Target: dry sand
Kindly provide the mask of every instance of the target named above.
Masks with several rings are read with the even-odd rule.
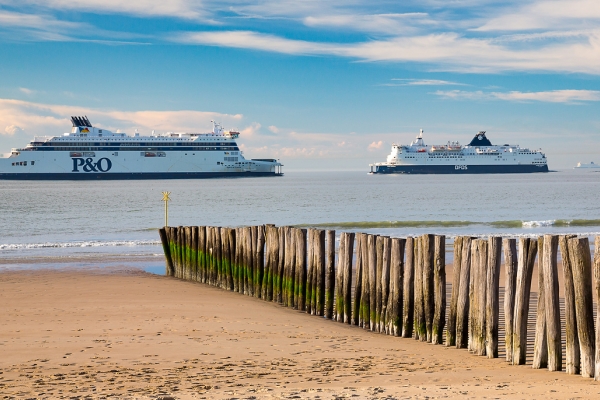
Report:
[[[466,351],[373,333],[281,307],[275,304],[199,284],[137,271],[99,270],[43,270],[0,273],[0,398],[202,398],[386,398],[427,398],[450,397],[477,398],[600,398],[600,384],[590,379],[533,369],[529,366],[510,366],[502,359],[492,360],[471,355]]]

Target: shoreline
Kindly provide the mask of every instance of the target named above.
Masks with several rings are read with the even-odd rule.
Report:
[[[357,395],[361,398],[492,396],[565,398],[574,396],[589,397],[600,395],[600,386],[591,379],[532,369],[531,365],[510,366],[502,359],[491,360],[469,354],[465,351],[379,334],[294,311],[274,304],[201,284],[129,269],[98,268],[81,270],[61,269],[0,272],[0,300],[4,305],[0,312],[3,323],[0,339],[3,356],[0,360],[0,389],[8,397],[115,396],[121,398],[156,398],[162,396],[177,398],[277,398],[299,396],[303,398],[326,398]]]

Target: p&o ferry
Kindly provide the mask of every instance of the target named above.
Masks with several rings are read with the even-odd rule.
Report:
[[[236,142],[240,132],[224,130],[221,125],[213,121],[213,133],[169,133],[157,135],[143,136],[136,132],[133,136],[94,127],[86,117],[71,117],[72,127],[71,132],[58,136],[37,136],[24,148],[12,149],[8,157],[0,158],[0,179],[29,180],[175,179],[190,178],[268,176],[282,176],[282,164],[275,159],[245,159]]]
[[[408,145],[393,144],[391,152],[387,157],[386,162],[370,164],[370,173],[379,174],[401,173],[406,174],[471,174],[548,172],[546,155],[539,150],[532,150],[515,145],[492,145],[484,130],[477,133],[470,143],[464,146],[457,142],[449,142],[444,145],[425,145],[422,129],[416,139]]]

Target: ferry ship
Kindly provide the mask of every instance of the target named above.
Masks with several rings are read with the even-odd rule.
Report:
[[[145,136],[141,136],[137,131],[132,136],[122,133],[94,127],[87,117],[71,117],[72,127],[71,132],[58,136],[37,136],[24,148],[12,149],[8,157],[0,158],[0,179],[29,180],[74,180],[165,179],[265,176],[281,176],[283,165],[275,159],[245,159],[236,142],[240,132],[224,130],[220,124],[213,121],[213,133],[170,133]]]
[[[539,150],[532,150],[515,145],[493,145],[487,137],[485,131],[479,131],[469,144],[464,146],[457,142],[449,142],[444,145],[426,145],[423,138],[423,129],[410,145],[393,144],[391,152],[387,157],[386,162],[370,164],[370,173],[379,174],[401,173],[406,174],[458,174],[523,173],[548,172],[546,155]]]
[[[600,168],[600,165],[596,164],[593,161],[588,164],[579,162],[575,167],[572,168],[576,169],[593,169]]]

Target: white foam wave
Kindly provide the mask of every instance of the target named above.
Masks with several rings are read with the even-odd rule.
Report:
[[[155,240],[126,240],[120,241],[117,240],[113,241],[88,241],[66,242],[56,242],[34,243],[8,244],[0,244],[0,250],[13,250],[32,249],[55,248],[75,248],[98,247],[110,247],[127,246],[132,247],[139,246],[160,245],[162,242]]]
[[[556,220],[545,220],[540,221],[523,221],[522,225],[525,228],[541,227],[552,226],[556,223]]]

